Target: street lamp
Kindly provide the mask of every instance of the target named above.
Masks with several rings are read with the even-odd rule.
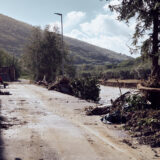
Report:
[[[62,75],[64,75],[64,48],[63,35],[63,15],[60,13],[53,13],[61,17],[61,37],[62,51]]]

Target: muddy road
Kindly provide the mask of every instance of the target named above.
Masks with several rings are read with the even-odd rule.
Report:
[[[126,134],[116,129],[116,126],[108,126],[101,123],[98,116],[93,116],[89,117],[84,114],[84,107],[96,105],[74,97],[53,91],[48,91],[47,89],[23,82],[17,83],[10,84],[8,88],[4,90],[8,91],[12,94],[8,96],[0,96],[1,101],[1,112],[2,116],[6,117],[5,123],[9,125],[9,128],[1,130],[0,134],[0,160],[118,160],[147,160],[156,159],[154,150],[146,146],[140,146],[135,142],[136,148],[131,147],[121,141],[125,138],[129,138]]]

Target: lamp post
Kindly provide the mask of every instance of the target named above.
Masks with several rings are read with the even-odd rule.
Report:
[[[64,74],[64,48],[63,35],[63,14],[59,13],[53,13],[61,17],[61,38],[62,52],[62,67],[61,65],[62,69],[62,77]]]

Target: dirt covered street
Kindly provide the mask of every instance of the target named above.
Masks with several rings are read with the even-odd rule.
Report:
[[[118,130],[116,126],[106,125],[100,122],[100,116],[86,116],[84,111],[85,107],[97,105],[77,98],[54,91],[49,91],[44,88],[24,82],[11,83],[8,88],[3,91],[8,91],[12,94],[8,96],[4,95],[0,96],[1,102],[1,114],[3,117],[3,122],[8,127],[1,129],[0,136],[0,160],[118,160],[159,160],[158,153],[160,149],[153,149],[148,146],[141,146],[134,142],[134,146],[130,146],[124,142],[124,139],[131,139],[128,135],[122,131]]]

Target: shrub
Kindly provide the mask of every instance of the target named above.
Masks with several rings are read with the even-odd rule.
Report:
[[[147,103],[145,97],[142,96],[137,94],[132,94],[134,95],[130,95],[127,99],[126,97],[126,101],[131,108],[132,109],[137,109],[135,110],[144,109],[147,105]]]
[[[98,83],[98,79],[94,77],[86,77],[84,78],[76,79],[72,80],[71,84],[73,92],[74,95],[80,98],[88,100],[97,101],[95,102],[99,101],[100,98],[99,97],[100,87]]]

